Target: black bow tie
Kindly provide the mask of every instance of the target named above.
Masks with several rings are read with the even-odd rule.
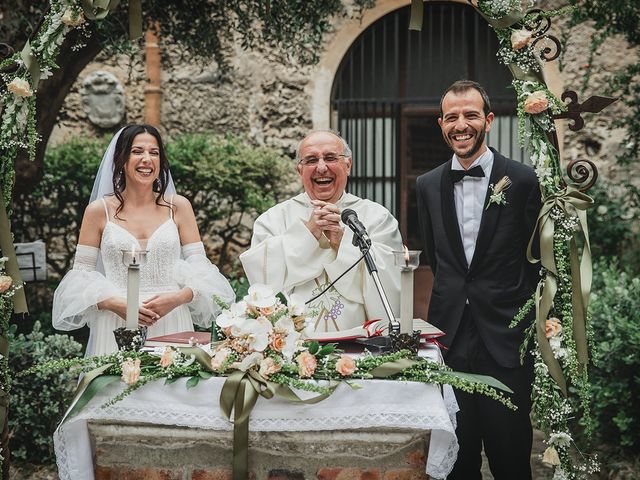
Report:
[[[485,175],[483,170],[480,165],[476,165],[476,166],[468,170],[451,170],[450,172],[451,178],[453,183],[456,183],[463,179],[465,176],[476,177],[484,177]]]

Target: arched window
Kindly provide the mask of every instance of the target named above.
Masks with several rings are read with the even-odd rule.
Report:
[[[422,248],[419,237],[415,193],[415,179],[421,174],[448,160],[452,154],[442,138],[438,123],[440,94],[453,82],[462,78],[478,81],[488,92],[496,119],[488,138],[489,144],[510,158],[523,161],[525,153],[518,147],[515,91],[511,87],[511,73],[496,57],[499,45],[495,33],[483,18],[470,6],[451,2],[426,2],[424,6],[424,24],[421,32],[408,30],[410,7],[398,9],[381,18],[358,37],[342,60],[332,87],[332,126],[342,133],[353,149],[354,161],[348,188],[350,192],[385,205],[399,219],[403,237],[411,248]]]

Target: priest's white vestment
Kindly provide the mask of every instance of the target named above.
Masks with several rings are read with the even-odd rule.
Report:
[[[308,194],[302,193],[273,207],[261,215],[254,224],[250,249],[239,256],[250,284],[263,283],[285,293],[295,293],[308,300],[350,267],[361,255],[359,248],[352,245],[353,232],[346,226],[338,251],[331,247],[326,237],[322,236],[318,241],[303,222],[309,221],[314,207]],[[359,326],[369,319],[387,319],[385,311],[374,283],[362,260],[358,265],[338,281],[334,286],[307,307],[315,312],[313,318],[314,331],[337,331]],[[395,266],[392,251],[403,250],[402,241],[396,220],[387,209],[376,203],[345,192],[336,204],[342,210],[346,208],[353,209],[366,228],[372,242],[370,252],[378,269],[380,279],[395,315],[399,317],[400,276],[399,269]]]

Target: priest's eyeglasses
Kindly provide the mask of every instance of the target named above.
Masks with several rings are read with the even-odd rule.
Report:
[[[333,164],[337,162],[341,157],[346,157],[346,154],[328,153],[325,154],[320,156],[312,156],[306,157],[300,160],[299,164],[303,166],[317,166],[321,158],[326,164]]]

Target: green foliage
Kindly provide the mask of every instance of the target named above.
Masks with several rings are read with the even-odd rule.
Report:
[[[603,262],[596,264],[590,307],[591,322],[595,327],[597,333],[595,337],[596,351],[594,362],[597,366],[589,371],[592,384],[592,412],[595,423],[594,439],[601,443],[608,444],[618,449],[620,453],[640,453],[640,378],[638,374],[640,367],[640,278],[634,277],[630,272],[613,261],[609,265]]]
[[[13,459],[38,463],[55,463],[52,436],[57,425],[69,404],[77,383],[77,374],[66,369],[55,372],[38,372],[28,377],[15,377],[12,384],[9,420],[12,454]],[[38,363],[67,358],[72,358],[82,354],[83,346],[65,335],[55,335],[45,336],[40,328],[40,323],[36,321],[32,333],[15,335],[15,326],[10,330],[9,340],[11,347],[9,364],[12,371],[17,372]]]
[[[605,39],[614,35],[623,35],[632,47],[640,45],[640,3],[636,0],[618,0],[612,1],[590,0],[570,0],[571,4],[577,7],[573,12],[572,24],[577,24],[587,21],[593,21],[596,32],[593,36],[590,54],[589,63]],[[614,121],[613,126],[626,129],[626,135],[622,142],[623,153],[617,156],[617,161],[623,165],[630,165],[640,160],[640,124],[636,121],[640,116],[640,83],[637,79],[640,75],[640,57],[635,53],[635,59],[627,66],[617,71],[611,72],[609,87],[605,93],[620,98],[627,108],[625,114]],[[591,73],[589,67],[582,87],[585,88]],[[634,55],[633,50],[629,50],[629,55]]]
[[[96,140],[76,138],[47,151],[43,179],[30,194],[18,193],[14,201],[13,230],[16,241],[31,241],[40,239],[46,242],[48,251],[48,266],[56,276],[64,275],[70,267],[75,251],[76,242],[84,211],[88,202],[95,176],[103,154],[108,144],[108,139]]]
[[[595,206],[588,211],[588,220],[593,258],[597,260],[603,257],[617,257],[626,265],[634,271],[640,271],[640,253],[638,249],[637,227],[640,210],[640,191],[635,187],[629,184],[621,183],[615,184],[600,179],[588,193],[593,197]]]
[[[240,137],[198,134],[179,136],[166,146],[177,191],[191,200],[202,237],[221,243],[219,250],[219,265],[224,266],[226,271],[233,254],[248,247],[252,222],[258,215],[284,198],[289,192],[289,186],[295,178],[295,171],[291,160],[265,147],[252,147]]]

